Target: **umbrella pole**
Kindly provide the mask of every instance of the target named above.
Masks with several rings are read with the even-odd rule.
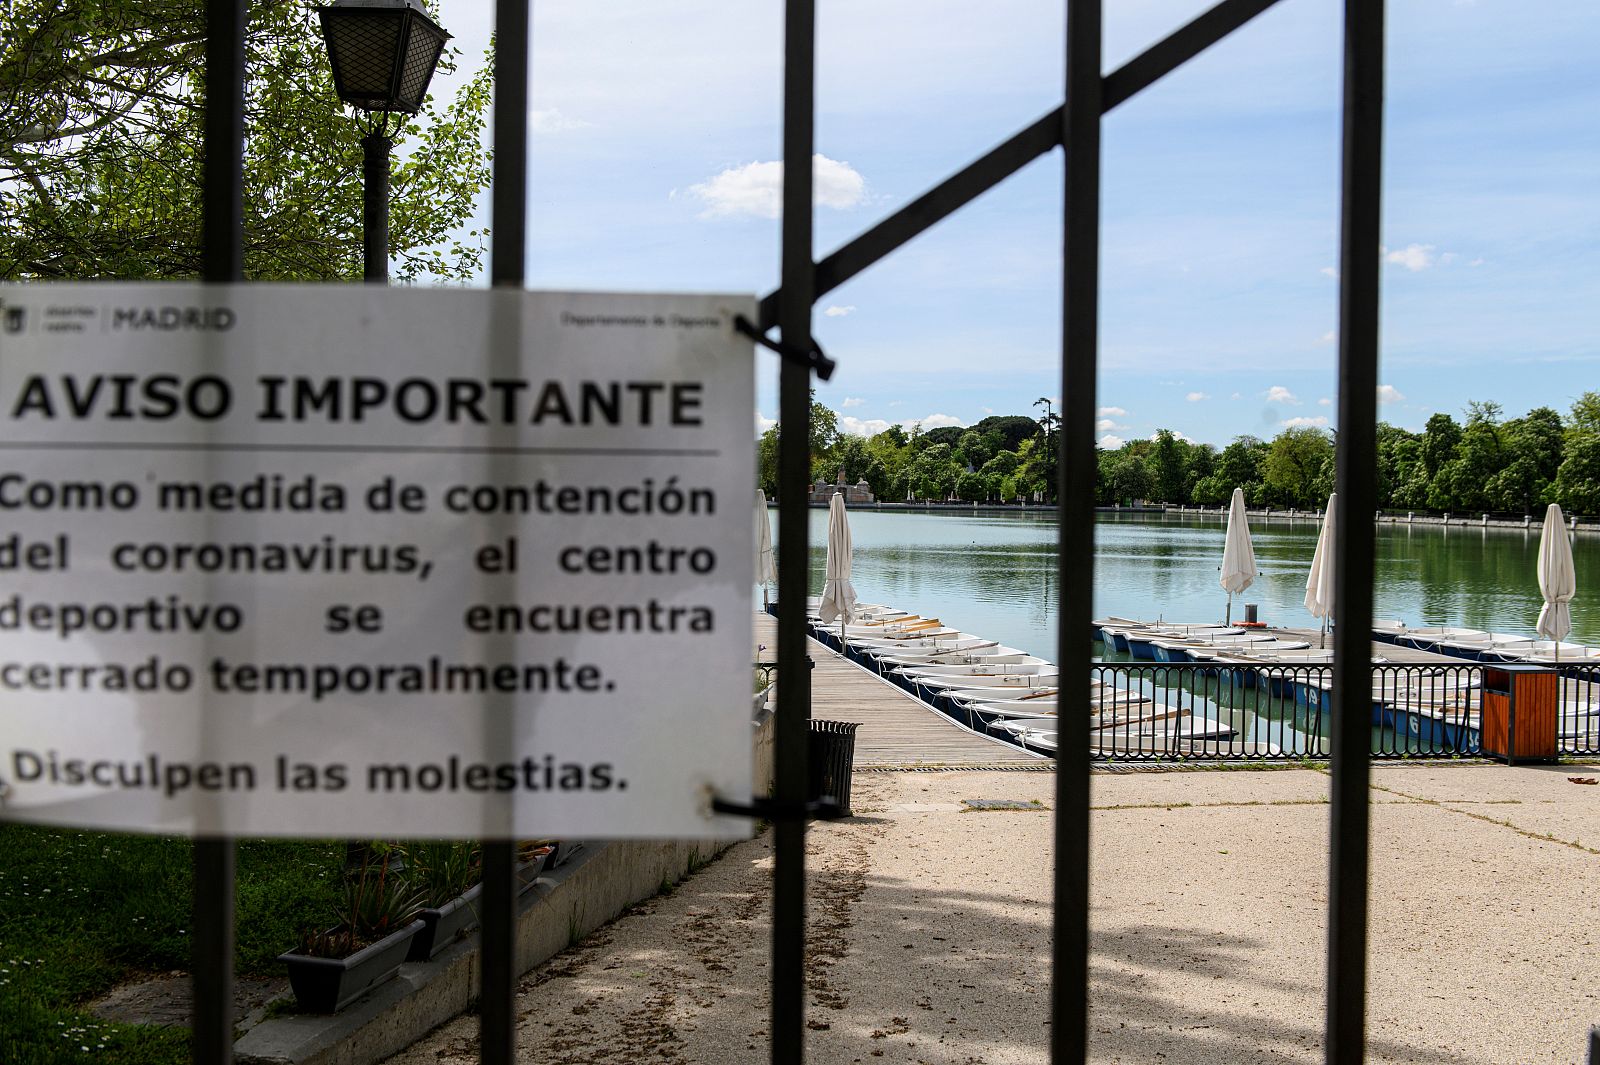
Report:
[[[1227,606],[1225,612],[1225,626],[1231,626],[1231,598],[1232,594],[1230,590],[1227,599]]]
[[[1324,649],[1327,631],[1327,619],[1324,615],[1319,638],[1319,649]]]

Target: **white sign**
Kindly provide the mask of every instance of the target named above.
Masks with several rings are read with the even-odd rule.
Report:
[[[363,286],[0,285],[0,816],[17,820],[166,832],[333,836],[741,835],[749,826],[709,814],[709,795],[750,796],[752,346],[731,324],[756,309],[748,297],[578,294],[371,288]]]

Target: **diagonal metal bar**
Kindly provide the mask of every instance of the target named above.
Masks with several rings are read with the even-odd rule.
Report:
[[[814,272],[814,299],[820,298],[907,243],[1060,144],[1064,108],[1057,107],[817,263]],[[1224,0],[1104,78],[1100,105],[1103,113],[1118,105],[1219,41],[1278,1],[1274,0]],[[764,333],[777,324],[781,288],[761,300],[758,326]]]
[[[1275,4],[1279,0],[1224,0],[1122,66],[1103,80],[1102,109],[1108,112],[1223,39]]]
[[[1339,371],[1335,541],[1335,626],[1333,681],[1326,1061],[1331,1065],[1357,1065],[1364,1060],[1368,919],[1371,645],[1375,540],[1376,403],[1379,351],[1380,254],[1382,122],[1384,87],[1384,0],[1345,0],[1341,210]]]
[[[844,283],[1060,144],[1061,111],[1058,107],[817,263],[814,270],[814,300]],[[758,326],[764,331],[777,324],[782,288],[762,298]]]

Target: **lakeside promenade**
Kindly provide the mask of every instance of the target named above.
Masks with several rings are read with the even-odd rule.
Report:
[[[882,682],[857,669],[862,729],[851,819],[813,824],[809,832],[808,1061],[955,1065],[1046,1065],[1054,771],[897,769],[868,742]],[[1091,1061],[1186,1063],[1321,1062],[1327,893],[1328,775],[1317,769],[1198,771],[1147,769],[1095,773],[1092,782]],[[1600,790],[1567,780],[1600,775],[1595,766],[1379,765],[1373,767],[1368,1061],[1457,1065],[1583,1061],[1589,1024],[1600,1020]],[[733,847],[715,862],[534,971],[519,986],[520,1061],[546,1065],[621,1061],[753,1065],[766,1059],[772,847],[768,833]],[[476,1017],[453,1020],[392,1061],[398,1065],[476,1062]],[[975,798],[1038,804],[1033,809],[974,810]],[[823,675],[830,651],[812,646]],[[836,689],[833,716],[850,696]],[[853,687],[842,672],[828,684]]]

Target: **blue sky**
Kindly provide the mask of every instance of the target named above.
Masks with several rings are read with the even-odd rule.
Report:
[[[1100,437],[1108,446],[1167,428],[1219,446],[1242,432],[1271,437],[1285,425],[1335,421],[1340,15],[1337,0],[1284,0],[1237,34],[1107,117],[1104,138]],[[1468,400],[1496,400],[1513,416],[1541,403],[1561,409],[1600,380],[1600,5],[1591,0],[1391,0],[1385,154],[1381,418],[1415,430],[1436,410],[1459,414]],[[535,5],[529,278],[533,287],[766,293],[778,284],[782,4],[544,0]],[[1029,413],[1036,398],[1058,396],[1061,156],[1049,155],[818,304],[814,334],[840,365],[818,396],[859,432],[892,423],[971,424],[988,414]],[[819,0],[816,248],[819,258],[1061,101],[1062,5],[1052,0]],[[1115,0],[1106,6],[1108,71],[1205,8],[1177,0]],[[441,19],[471,58],[482,52],[492,5],[442,0]],[[761,354],[757,424],[776,415],[775,365]]]

